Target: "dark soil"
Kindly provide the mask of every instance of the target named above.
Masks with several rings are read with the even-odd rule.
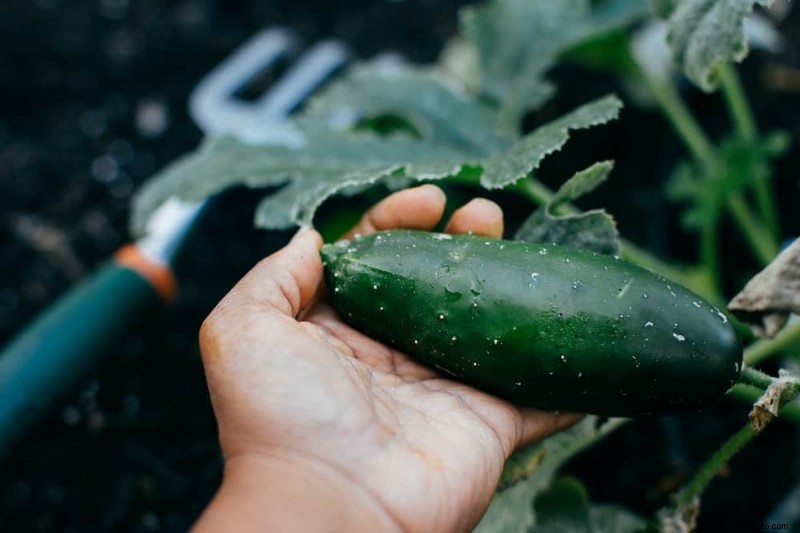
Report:
[[[340,37],[362,58],[392,49],[415,61],[432,61],[444,40],[455,31],[457,1],[415,0],[384,2],[246,1],[12,0],[0,3],[0,315],[0,345],[6,342],[34,316],[127,241],[128,203],[134,190],[159,168],[196,145],[202,136],[186,114],[186,98],[195,83],[247,37],[265,26],[288,25],[310,42],[324,37]],[[195,338],[199,324],[218,299],[255,261],[284,243],[288,234],[253,231],[249,220],[257,197],[242,190],[225,194],[199,228],[180,266],[181,292],[174,306],[146,319],[113,347],[106,360],[12,451],[0,468],[0,531],[184,531],[197,516],[219,484],[222,464]],[[615,186],[608,186],[592,199],[614,213],[624,234],[656,251],[675,257],[692,257],[691,239],[680,232],[675,211],[659,191],[681,149],[657,113],[628,108],[620,122],[606,128],[603,135],[579,134],[570,150],[549,160],[542,173],[556,181],[596,159],[616,158]],[[662,506],[671,483],[683,477],[744,422],[745,409],[725,407],[709,414],[635,422],[574,462],[570,470],[586,481],[592,500],[625,504],[642,513]],[[796,427],[778,422],[738,458],[708,492],[701,524],[708,531],[754,531],[797,479]],[[745,69],[745,81],[763,128],[784,128],[800,140],[800,86],[777,86],[768,74],[775,65],[800,66],[800,50],[794,43],[783,55],[770,57],[756,53]],[[566,68],[555,73],[566,83],[581,75],[577,89],[565,90],[542,114],[555,113],[616,88],[605,76]],[[788,235],[799,234],[796,172],[800,149],[778,163],[776,180]],[[693,96],[693,104],[710,124],[723,127],[719,102],[713,97]],[[789,43],[800,42],[798,9],[781,27]],[[726,236],[729,259],[742,272],[753,266],[739,259],[741,246]]]

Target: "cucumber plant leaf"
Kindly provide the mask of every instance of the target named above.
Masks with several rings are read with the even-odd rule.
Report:
[[[567,207],[572,201],[593,190],[606,180],[613,166],[613,162],[607,161],[598,163],[576,174],[563,184],[551,200],[545,205],[536,210],[531,216],[522,223],[514,238],[518,240],[529,242],[552,243],[609,255],[620,255],[619,236],[615,222],[608,213],[600,209],[577,213]]]
[[[151,212],[169,198],[175,196],[187,201],[198,201],[233,186],[266,187],[284,185],[278,192],[268,195],[257,208],[255,225],[269,229],[282,229],[297,224],[310,224],[315,209],[326,198],[348,187],[376,182],[382,178],[405,171],[420,179],[435,179],[458,173],[462,161],[470,155],[446,147],[403,137],[384,138],[368,133],[347,133],[329,129],[319,123],[300,126],[306,143],[300,148],[246,144],[230,137],[214,138],[206,141],[200,150],[173,163],[148,183],[134,200],[134,223],[137,228],[148,219]]]
[[[467,94],[459,87],[451,83],[434,69],[409,66],[390,68],[368,63],[364,63],[353,67],[327,89],[309,103],[306,115],[324,120],[354,120],[382,116],[400,116],[409,123],[417,137],[433,143],[447,145],[480,156],[488,155],[506,148],[514,141],[514,136],[497,132],[495,110]]]
[[[533,503],[535,498],[549,487],[559,468],[571,458],[620,427],[629,420],[620,418],[603,420],[596,416],[587,416],[575,425],[540,442],[513,454],[507,463],[500,481],[500,491],[496,493],[486,513],[476,528],[476,533],[527,533],[534,526],[536,519]]]
[[[301,117],[293,122],[304,141],[301,147],[269,146],[246,144],[230,137],[210,139],[196,152],[176,161],[152,179],[135,198],[133,218],[134,233],[141,234],[151,213],[169,198],[176,197],[188,201],[198,201],[233,186],[266,187],[284,186],[265,198],[258,206],[255,219],[256,226],[267,229],[281,229],[297,225],[310,225],[316,210],[326,198],[343,191],[393,177],[405,177],[415,180],[433,180],[459,175],[466,165],[482,170],[481,183],[488,188],[503,187],[530,173],[549,154],[561,148],[568,141],[570,129],[591,127],[615,118],[622,104],[616,97],[609,96],[585,105],[513,142],[496,143],[494,155],[484,157],[467,148],[461,141],[451,144],[456,128],[485,126],[479,113],[463,116],[464,124],[455,118],[449,135],[440,127],[431,130],[430,138],[417,138],[401,135],[383,137],[370,132],[346,131],[332,127],[329,122],[310,117]],[[428,83],[427,87],[441,99],[445,97],[444,86]],[[421,91],[410,99],[424,99],[429,92]]]
[[[497,0],[462,10],[461,33],[468,45],[472,47],[479,71],[478,90],[483,96],[498,104],[500,126],[507,130],[518,131],[524,113],[537,108],[553,95],[555,88],[544,76],[555,63],[561,53],[590,37],[628,23],[645,12],[646,4],[644,0],[607,0],[594,5],[588,0]]]
[[[462,40],[481,59],[480,83],[468,90],[440,66],[380,68],[374,65],[361,65],[346,72],[286,126],[295,130],[297,142],[290,147],[249,145],[232,138],[208,138],[198,150],[172,163],[149,181],[133,200],[132,232],[141,235],[152,212],[170,197],[196,202],[232,186],[243,185],[255,188],[272,188],[256,210],[256,226],[277,229],[310,224],[317,207],[333,194],[358,191],[376,181],[407,187],[413,180],[433,180],[452,176],[474,184],[478,178],[485,188],[500,188],[532,173],[547,155],[561,148],[568,139],[570,130],[595,126],[617,117],[621,103],[612,96],[588,104],[521,137],[518,127],[503,127],[503,115],[510,110],[514,119],[553,88],[540,78],[564,48],[591,34],[629,22],[646,0],[568,0],[560,3],[541,0],[492,0],[484,6],[465,10]]]
[[[581,482],[571,477],[562,477],[555,480],[548,489],[536,498],[534,508],[536,515],[536,533],[592,533],[593,529],[591,521],[589,498],[585,488]]]
[[[621,507],[613,505],[592,505],[585,487],[578,479],[570,477],[560,477],[554,481],[548,489],[536,498],[534,505],[536,516],[535,533],[632,533],[641,532],[646,529],[647,523],[645,519]]]
[[[667,18],[671,15],[675,8],[679,0],[650,0],[650,4],[653,12],[657,17],[663,18]]]
[[[748,44],[745,36],[744,23],[746,17],[752,12],[755,5],[769,6],[773,0],[683,0],[679,2],[671,2],[675,5],[668,20],[668,40],[674,59],[689,79],[699,87],[706,91],[713,91],[719,83],[715,73],[717,66],[726,63],[743,61],[748,52]],[[658,2],[660,8],[665,9],[665,2]]]
[[[523,137],[508,149],[489,158],[483,165],[484,172],[481,178],[481,184],[490,189],[501,188],[533,172],[547,155],[562,148],[569,138],[569,131],[579,129],[586,129],[616,119],[622,106],[621,101],[614,96],[608,96],[584,105],[558,119],[538,128],[531,133]]]
[[[642,533],[647,531],[648,524],[646,519],[618,505],[604,504],[600,505],[596,504],[591,506],[590,511],[590,519],[596,533],[612,532],[619,533]]]
[[[644,18],[650,14],[650,6],[648,0],[594,0],[590,2],[591,6],[590,20],[587,24],[582,39],[592,39],[607,32],[621,29]]]

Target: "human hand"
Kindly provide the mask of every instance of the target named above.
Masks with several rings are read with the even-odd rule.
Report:
[[[333,531],[363,526],[366,530],[461,531],[473,528],[488,507],[506,459],[518,447],[539,440],[573,423],[578,416],[520,408],[473,388],[445,378],[398,351],[382,345],[344,324],[320,296],[324,273],[318,251],[322,240],[314,230],[300,231],[286,247],[261,262],[236,285],[204,322],[200,337],[202,355],[226,463],[224,486],[197,526],[212,529],[234,514],[240,525],[283,527],[309,525],[310,513],[330,513],[320,524]],[[350,234],[397,228],[432,229],[444,214],[445,197],[440,189],[428,185],[396,193],[372,208]],[[502,211],[494,203],[479,198],[454,212],[445,231],[501,238],[503,229]],[[285,511],[275,510],[278,500],[289,501]]]

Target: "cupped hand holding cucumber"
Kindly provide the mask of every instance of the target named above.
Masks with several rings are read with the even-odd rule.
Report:
[[[520,407],[448,378],[346,325],[321,295],[324,287],[319,234],[310,230],[300,232],[286,247],[257,265],[220,303],[204,323],[200,339],[206,373],[226,460],[224,484],[198,523],[198,530],[238,529],[376,531],[457,531],[472,528],[487,509],[506,459],[514,449],[554,433],[577,420],[578,415],[551,413]],[[424,186],[396,193],[371,209],[349,236],[399,228],[432,230],[444,213],[445,197],[437,187]],[[454,213],[446,227],[448,233],[471,233],[499,239],[503,230],[502,211],[487,200],[474,200]],[[375,321],[392,320],[376,313]]]

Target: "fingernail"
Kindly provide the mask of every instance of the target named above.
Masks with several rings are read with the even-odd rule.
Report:
[[[446,200],[446,196],[443,190],[437,186],[432,184],[424,184],[419,187],[419,189],[425,189],[433,191],[444,201]]]
[[[318,248],[321,243],[321,238],[316,230],[312,227],[308,226],[305,226],[300,228],[292,238],[290,242],[299,242],[308,239],[314,239],[316,242]]]

